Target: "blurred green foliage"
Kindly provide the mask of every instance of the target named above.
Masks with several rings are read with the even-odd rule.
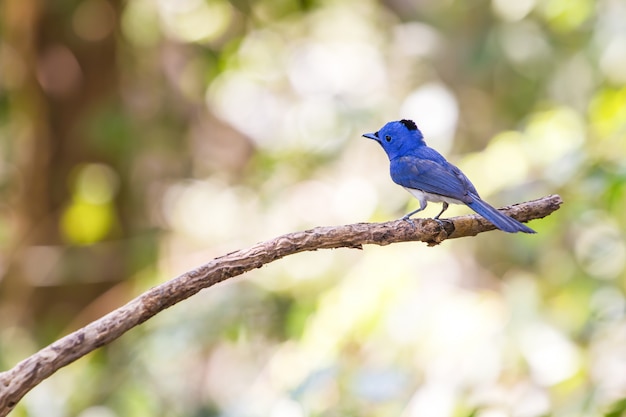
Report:
[[[206,291],[170,309],[111,344],[58,372],[27,395],[14,412],[14,416],[359,416],[500,417],[623,415],[626,395],[626,57],[626,3],[622,0],[481,0],[477,1],[245,0],[72,0],[57,2],[4,2],[0,16],[0,247],[0,363],[5,370],[44,345],[114,309],[142,291],[211,258],[287,232],[320,225],[389,220],[407,212],[417,203],[389,180],[384,152],[359,136],[402,116],[416,120],[429,143],[462,167],[488,201],[500,206],[559,192],[566,203],[556,214],[531,223],[538,236],[520,236],[494,232],[429,248],[414,243],[352,251],[315,252],[293,256]],[[440,209],[433,204],[424,215],[434,215]],[[455,206],[449,216],[468,211]]]

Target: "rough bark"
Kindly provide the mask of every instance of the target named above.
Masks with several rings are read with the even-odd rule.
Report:
[[[495,228],[489,222],[477,215],[469,215],[439,221],[428,219],[416,219],[413,224],[400,220],[383,223],[365,223],[328,227],[320,227],[300,232],[290,233],[214,259],[197,268],[150,289],[128,303],[84,327],[60,339],[20,362],[13,368],[0,374],[0,416],[6,416],[27,392],[58,370],[90,352],[113,341],[129,330],[169,307],[213,285],[289,255],[301,252],[345,247],[361,249],[364,244],[386,245],[399,242],[422,241],[433,247],[447,239],[473,236]],[[559,208],[562,203],[560,196],[552,195],[540,199],[504,208],[506,214],[523,222],[547,216]]]

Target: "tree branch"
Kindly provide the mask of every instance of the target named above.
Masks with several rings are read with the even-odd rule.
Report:
[[[54,342],[19,363],[13,368],[0,374],[0,416],[6,416],[23,396],[42,381],[60,369],[92,351],[115,340],[129,330],[169,307],[213,285],[289,255],[301,252],[344,247],[361,249],[364,244],[386,245],[397,242],[422,241],[430,246],[437,245],[447,239],[471,236],[494,229],[493,225],[478,215],[468,215],[444,220],[440,223],[431,219],[414,219],[415,227],[402,219],[384,223],[362,223],[330,227],[319,227],[305,231],[286,234],[265,242],[216,258],[197,268],[150,289],[121,307],[84,327]],[[523,222],[546,217],[560,207],[562,200],[559,195],[551,195],[540,199],[503,208],[509,216]]]

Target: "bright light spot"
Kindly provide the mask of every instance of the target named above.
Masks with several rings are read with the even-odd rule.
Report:
[[[380,257],[371,256],[367,262],[361,262],[334,288],[323,295],[320,299],[316,313],[310,317],[300,342],[315,356],[326,355],[334,350],[345,340],[371,333],[373,326],[398,292],[402,291],[407,275],[405,267],[401,262],[390,264],[383,263]]]
[[[595,7],[595,1],[591,0],[544,0],[538,3],[538,8],[545,17],[549,24],[555,29],[563,31],[568,31],[577,29],[589,18]]]
[[[623,272],[626,265],[626,243],[617,226],[611,223],[595,222],[596,223],[586,225],[577,239],[575,243],[575,253],[578,261],[588,274],[596,278],[603,279],[612,279],[620,276]]]
[[[293,400],[286,398],[281,398],[272,408],[268,415],[271,417],[304,417],[305,413],[301,405]]]
[[[540,323],[526,327],[521,334],[521,350],[529,365],[533,376],[538,383],[542,385],[548,386],[557,384],[573,376],[580,369],[580,360],[578,352],[574,344],[554,329],[546,325]]]
[[[140,46],[150,46],[155,44],[158,40],[160,36],[159,29],[159,24],[156,6],[152,0],[134,0],[126,3],[121,20],[122,31],[125,38],[135,45]]]
[[[54,387],[48,387],[47,384],[42,384],[32,391],[27,398],[25,398],[25,407],[23,407],[29,411],[23,413],[30,415],[45,415],[51,417],[62,417],[68,413],[68,405],[64,399],[65,397],[59,394],[61,387],[67,386],[64,379],[56,378],[56,380],[51,380],[50,386],[54,384]],[[13,414],[22,414],[21,412]]]
[[[557,70],[552,74],[549,88],[550,94],[554,102],[566,103],[570,103],[573,108],[582,109],[586,108],[589,104],[589,98],[597,91],[596,80],[596,70],[586,55],[582,52],[557,64]]]
[[[414,279],[406,274],[406,265],[403,261],[408,256],[398,257],[400,261],[389,263],[389,256],[380,252],[377,257],[375,252],[363,262],[359,262],[353,270],[320,297],[316,311],[308,318],[300,340],[292,342],[275,355],[268,367],[272,386],[282,386],[289,384],[301,383],[302,379],[315,370],[325,366],[336,358],[337,351],[346,341],[355,340],[361,344],[374,330],[381,315],[404,288],[405,282]],[[407,250],[404,255],[414,253]]]
[[[393,45],[399,49],[404,55],[411,56],[428,56],[433,54],[438,51],[441,45],[441,41],[440,36],[436,29],[423,23],[414,22],[410,22],[395,26],[393,34],[394,38]]]
[[[545,390],[533,384],[528,383],[516,388],[513,394],[515,395],[514,402],[512,405],[514,412],[510,414],[517,417],[537,417],[549,415],[551,410],[551,399]]]
[[[224,414],[239,415],[251,415],[245,412],[257,404],[250,404],[248,394],[251,384],[258,375],[258,366],[256,362],[257,358],[248,350],[242,349],[238,346],[223,339],[213,345],[210,352],[205,353],[208,357],[204,366],[205,377],[201,383],[203,392],[209,393],[220,408],[224,410],[234,406],[238,412]],[[158,345],[158,354],[162,356],[168,347],[166,342]],[[166,362],[178,362],[169,357]],[[170,330],[168,335],[170,339],[174,338]],[[193,341],[185,341],[187,345]],[[174,351],[175,355],[180,353]]]
[[[456,395],[452,387],[441,384],[436,384],[430,383],[421,386],[411,400],[408,406],[400,416],[403,417],[420,417],[424,416],[433,417],[452,417],[455,406]]]
[[[442,254],[434,258],[430,256],[416,260],[419,264],[419,275],[427,277],[434,272],[439,278],[437,283],[426,280],[423,284],[415,283],[415,277],[411,276],[408,283],[398,289],[398,293],[386,313],[384,338],[394,344],[413,350],[415,366],[422,368],[430,380],[446,380],[453,384],[487,384],[496,380],[502,368],[501,341],[507,315],[506,307],[498,294],[486,291],[478,293],[459,290],[454,283],[467,273],[452,255]],[[381,266],[382,271],[370,271],[371,277],[386,277],[392,274],[383,268],[390,268],[387,262]]]
[[[504,283],[503,288],[504,295],[508,308],[511,312],[511,317],[516,321],[512,323],[514,325],[518,323],[530,320],[536,313],[538,306],[540,297],[537,282],[538,278],[526,271],[513,269],[507,272],[502,279]]]
[[[366,366],[357,372],[351,384],[351,391],[358,397],[373,402],[379,403],[396,399],[402,399],[408,380],[408,375],[400,370],[394,369],[377,369],[376,367],[370,368]]]
[[[485,150],[466,156],[460,165],[462,169],[471,180],[482,195],[488,195],[523,182],[528,175],[529,163],[528,159],[523,156],[523,144],[525,140],[524,136],[518,132],[508,131],[496,135]]]
[[[221,36],[228,27],[232,19],[233,12],[229,3],[221,0],[206,1],[192,0],[160,0],[158,3],[160,7],[160,15],[166,29],[171,36],[182,41],[188,42],[209,41]]]
[[[87,164],[79,167],[76,172],[75,189],[76,196],[86,202],[94,204],[103,204],[111,201],[116,193],[119,185],[119,179],[116,173],[109,166],[102,164]]]
[[[590,302],[590,307],[600,320],[618,320],[624,317],[624,313],[626,312],[626,301],[622,292],[614,287],[604,287],[595,291],[592,296]]]
[[[527,150],[527,154],[532,156],[533,162],[546,167],[564,157],[569,153],[578,150],[585,140],[585,125],[584,121],[579,113],[569,108],[560,107],[532,115],[525,130],[526,141],[524,143]]]
[[[514,24],[510,24],[503,27],[500,39],[503,51],[510,61],[514,64],[518,70],[528,76],[533,75],[537,69],[536,64],[548,58],[550,54],[550,47],[545,36],[539,27],[533,22],[524,21]]]
[[[535,0],[520,0],[516,1],[504,0],[492,0],[492,6],[495,13],[504,20],[509,21],[518,21],[526,17],[531,12],[535,5]]]
[[[424,135],[427,142],[444,154],[450,149],[455,132],[459,113],[457,100],[453,94],[443,85],[439,83],[430,83],[424,85],[410,93],[403,103],[400,110],[400,116],[406,118],[414,120]]]
[[[608,79],[613,82],[621,84],[626,84],[626,36],[623,35],[614,37],[605,48],[600,59],[600,67]]]
[[[480,411],[476,414],[476,417],[508,417],[511,415],[503,410],[494,408],[487,408],[489,409],[484,409]]]
[[[446,294],[437,295],[433,294],[419,301],[428,308],[421,314],[428,314],[421,336],[422,341],[416,341],[415,361],[425,365],[430,378],[437,379],[447,379],[461,383],[486,383],[495,380],[501,369],[501,354],[498,350],[505,312],[499,300],[488,294],[477,296],[459,291],[451,291]],[[458,346],[464,346],[462,351],[458,351]]]
[[[288,64],[288,77],[295,91],[303,96],[320,94],[332,96],[338,95],[356,98],[369,96],[373,93],[382,90],[386,83],[386,74],[383,65],[383,60],[378,50],[364,43],[342,43],[338,42],[326,43],[303,42],[294,46],[291,52]]]
[[[284,116],[289,106],[285,99],[271,92],[265,85],[253,81],[243,73],[232,71],[224,73],[212,83],[207,93],[207,105],[211,108],[223,119],[248,136],[260,145],[267,147],[281,147],[281,128]]]
[[[278,34],[266,28],[267,29],[253,31],[248,34],[242,42],[237,52],[237,67],[242,69],[251,79],[269,82],[280,80],[285,74],[285,39]]]
[[[111,204],[95,204],[82,201],[75,201],[67,208],[64,211],[61,218],[61,229],[64,236],[70,243],[81,245],[87,245],[95,243],[104,239],[110,231],[114,223],[115,215]]]
[[[239,190],[223,186],[219,184],[205,181],[195,181],[185,184],[181,184],[170,187],[164,196],[164,214],[171,227],[182,234],[202,242],[219,242],[230,238],[238,233],[245,227],[241,219],[245,218],[250,207],[251,200],[247,194]]]
[[[546,392],[534,386],[533,389],[521,398],[515,406],[515,411],[514,415],[518,417],[537,417],[549,415],[552,410],[552,406],[550,398]]]
[[[370,108],[372,103],[386,95],[388,81],[384,59],[379,49],[370,41],[372,29],[354,16],[355,10],[340,7],[321,11],[310,16],[308,36],[297,36],[288,42],[275,28],[252,32],[243,39],[237,53],[226,64],[227,68],[212,82],[206,93],[206,103],[213,113],[253,140],[257,145],[264,149],[285,151],[291,149],[320,153],[334,152],[345,140],[351,128],[346,118],[341,116],[345,109],[357,106]],[[337,41],[332,31],[340,31],[342,41]]]
[[[201,0],[158,0],[157,3],[162,13],[172,14],[193,12],[195,10],[205,1]]]
[[[93,406],[86,409],[79,414],[78,413],[78,417],[117,417],[118,415],[111,409],[107,407],[103,406]]]
[[[606,141],[614,135],[616,140],[610,145],[605,141],[602,146],[610,151],[606,155],[621,155],[620,151],[615,152],[618,149],[624,150],[625,142],[623,133],[626,126],[626,106],[623,105],[626,103],[626,87],[618,89],[601,89],[593,98],[589,109],[592,125],[598,136]]]
[[[285,274],[281,274],[267,279],[259,280],[259,285],[275,290],[279,290],[292,287],[297,281],[301,281],[318,279],[325,276],[333,265],[334,258],[331,252],[321,252],[315,254],[315,262],[303,262],[295,257],[289,257],[284,259],[279,268],[283,270]]]
[[[283,200],[282,204],[286,205],[292,217],[314,224],[326,224],[330,219],[329,201],[331,201],[333,193],[332,187],[320,181],[311,181],[298,182],[289,190]]]
[[[70,243],[88,245],[102,240],[109,234],[115,223],[116,216],[113,205],[113,198],[118,188],[118,178],[116,173],[109,167],[103,164],[85,164],[77,167],[72,175],[73,201],[64,211],[61,217],[60,227],[63,234]]]
[[[517,379],[506,384],[487,386],[478,389],[480,395],[471,402],[479,405],[480,412],[476,413],[476,417],[538,417],[548,415],[551,409],[551,405],[550,398],[544,389],[533,384],[526,380],[521,380]]]
[[[330,97],[322,96],[311,96],[295,103],[285,116],[283,125],[284,131],[283,135],[282,148],[291,147],[297,149],[317,152],[324,151],[328,152],[335,151],[343,144],[343,138],[348,135],[347,127],[342,128],[341,121],[336,108]]]
[[[378,201],[376,192],[372,185],[365,181],[357,178],[348,178],[340,181],[335,187],[332,202],[332,207],[340,222],[348,222],[351,220],[358,219],[363,221],[369,218],[376,208]]]
[[[590,343],[589,356],[591,382],[596,389],[599,396],[607,399],[607,403],[623,399],[626,388],[626,355],[622,348],[626,343],[626,324],[622,319],[613,325],[598,326]]]

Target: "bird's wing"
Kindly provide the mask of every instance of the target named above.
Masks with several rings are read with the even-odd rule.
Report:
[[[404,187],[420,190],[426,192],[453,198],[465,202],[472,202],[473,198],[470,193],[477,195],[475,188],[463,173],[455,166],[446,162],[441,162],[419,158],[415,156],[404,156],[399,158],[395,158],[391,163],[390,171],[393,181]]]

